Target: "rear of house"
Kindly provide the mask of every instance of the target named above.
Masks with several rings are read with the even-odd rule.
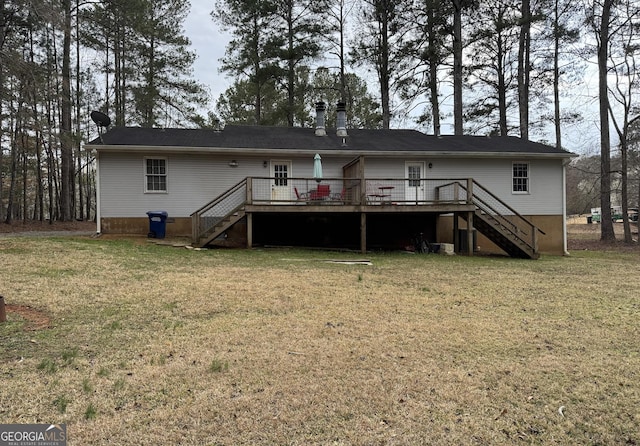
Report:
[[[456,217],[455,208],[443,207],[441,194],[445,185],[455,181],[465,185],[468,179],[489,192],[491,198],[501,202],[507,219],[515,215],[524,217],[539,229],[539,251],[561,255],[566,251],[565,208],[565,165],[573,154],[544,145],[509,137],[429,136],[416,131],[398,130],[349,130],[348,136],[339,136],[332,132],[317,137],[313,129],[236,126],[227,126],[223,131],[209,130],[115,128],[89,146],[95,151],[98,165],[98,232],[146,234],[149,228],[147,211],[162,210],[168,213],[167,236],[192,236],[195,211],[249,178],[251,186],[249,201],[263,206],[253,208],[252,215],[225,231],[221,239],[238,244],[293,244],[307,246],[361,246],[363,214],[367,219],[367,246],[393,249],[405,247],[417,233],[422,233],[433,242],[454,243],[457,233],[466,231],[466,223]],[[329,187],[331,196],[348,195],[348,200],[300,201],[320,183]],[[481,234],[475,234],[474,248],[491,252],[503,251]],[[322,179],[313,177],[315,154],[321,155]]]

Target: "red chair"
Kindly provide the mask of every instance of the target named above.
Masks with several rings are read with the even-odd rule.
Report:
[[[308,193],[299,193],[297,187],[294,187],[294,190],[297,200],[301,201],[305,201],[309,199]]]
[[[313,200],[324,200],[329,199],[330,195],[330,185],[324,184],[319,184],[316,190],[312,190],[310,193],[310,199]]]

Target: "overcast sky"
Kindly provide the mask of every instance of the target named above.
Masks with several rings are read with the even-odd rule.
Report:
[[[194,67],[194,76],[195,80],[206,86],[210,91],[212,100],[216,99],[230,84],[219,71],[220,64],[219,59],[224,56],[225,47],[229,40],[229,36],[222,33],[212,19],[210,14],[214,7],[214,0],[191,0],[191,11],[184,24],[186,36],[192,41],[192,49],[198,54]]]

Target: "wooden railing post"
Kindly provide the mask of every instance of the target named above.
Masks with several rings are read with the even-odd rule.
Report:
[[[199,219],[199,213],[197,212],[193,214],[192,215],[192,243],[197,243],[197,239],[200,232],[199,231],[199,223],[198,225]]]
[[[248,204],[252,204],[252,195],[253,197],[252,188],[252,177],[247,177],[246,180],[246,203]]]
[[[473,179],[471,178],[467,178],[467,204],[473,204]]]

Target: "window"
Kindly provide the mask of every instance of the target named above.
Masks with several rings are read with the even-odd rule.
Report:
[[[407,170],[409,187],[421,187],[422,166],[419,164],[412,164],[407,166]]]
[[[274,168],[275,186],[288,186],[288,176],[289,165],[285,163],[279,163],[274,164]]]
[[[515,162],[513,165],[513,177],[512,192],[515,193],[523,193],[521,194],[529,193],[529,164],[525,163]]]
[[[145,192],[167,192],[167,160],[163,158],[145,158]]]

